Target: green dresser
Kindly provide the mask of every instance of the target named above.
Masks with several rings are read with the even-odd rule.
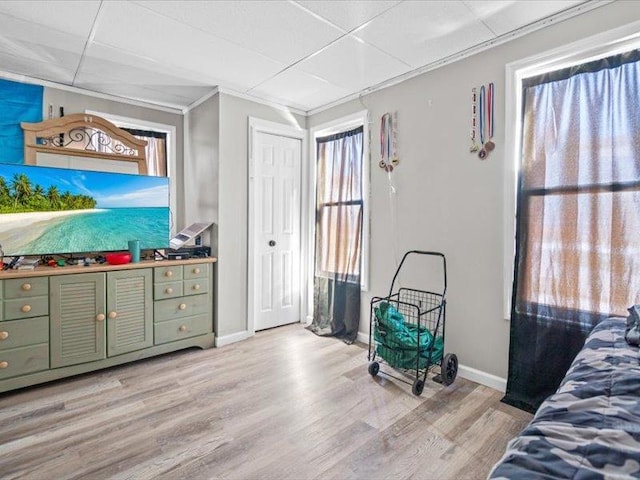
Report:
[[[49,310],[48,277],[36,277],[27,279],[10,279],[0,282],[0,380],[49,369]]]
[[[214,346],[213,317],[213,267],[215,259],[150,262],[123,265],[98,265],[57,268],[39,267],[34,271],[0,271],[0,392],[71,376],[191,347],[209,348]]]
[[[212,265],[204,263],[200,264],[179,265],[172,267],[155,267],[154,272],[154,344],[159,345],[212,332],[212,310],[213,306],[211,289],[212,279]]]

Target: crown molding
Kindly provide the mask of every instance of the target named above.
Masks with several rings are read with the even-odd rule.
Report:
[[[216,86],[214,90],[208,93],[195,102],[189,105],[183,112],[186,113],[217,94],[223,94],[260,104],[291,113],[302,116],[306,118],[308,114],[307,111],[294,107],[268,100],[245,93],[240,92],[220,86]]]
[[[93,97],[146,108],[176,114],[183,114],[183,106],[169,104],[158,104],[150,102],[128,98],[110,94],[95,92],[95,91],[45,80],[33,77],[2,71],[0,69],[0,78],[25,83],[40,85],[44,87],[52,88]]]

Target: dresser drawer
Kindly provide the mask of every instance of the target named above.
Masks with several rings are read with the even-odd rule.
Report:
[[[208,277],[209,269],[209,264],[194,264],[192,265],[184,265],[184,272],[183,277],[186,281],[186,279],[200,278],[204,278]]]
[[[162,299],[166,299],[183,296],[183,282],[179,280],[175,282],[159,283],[154,284],[154,299],[157,300]]]
[[[33,277],[35,278],[12,279],[4,281],[4,299],[10,299],[32,297],[48,295],[48,277]]]
[[[0,379],[12,377],[49,369],[49,344],[42,344],[5,350],[0,350]]]
[[[158,322],[210,312],[212,308],[209,295],[199,295],[166,300],[156,301],[154,307],[154,321]]]
[[[154,283],[169,282],[178,280],[182,280],[183,276],[183,269],[181,265],[175,265],[177,266],[159,267],[154,268]]]
[[[9,320],[44,316],[48,316],[48,296],[41,296],[39,297],[12,299],[5,299],[3,302],[4,320]]]
[[[161,344],[212,332],[212,321],[211,316],[207,314],[193,316],[162,322],[154,324],[154,342],[156,345]]]
[[[49,317],[32,318],[19,320],[7,321],[0,323],[0,351],[18,347],[45,343],[49,343]]]
[[[209,289],[208,284],[208,278],[195,278],[197,279],[184,280],[184,289],[183,291],[184,295],[195,295],[199,294],[208,293]]]

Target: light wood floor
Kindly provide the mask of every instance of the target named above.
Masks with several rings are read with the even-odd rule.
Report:
[[[256,337],[221,349],[184,351],[41,386],[0,395],[0,478],[65,479],[77,478],[156,479],[405,479],[482,479],[501,455],[507,443],[532,416],[500,403],[501,393],[460,378],[447,388],[429,380],[421,397],[412,396],[408,385],[367,374],[366,349],[356,345],[348,346],[334,339],[317,337],[298,324],[259,333]]]

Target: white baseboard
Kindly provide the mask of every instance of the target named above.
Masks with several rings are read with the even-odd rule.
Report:
[[[243,331],[223,336],[216,336],[215,341],[215,347],[220,347],[244,340],[254,335],[254,333],[249,331]]]
[[[501,377],[460,364],[458,365],[458,375],[463,378],[486,386],[502,392],[506,392],[506,386],[507,380]]]
[[[458,375],[463,378],[475,382],[502,392],[506,392],[506,379],[497,376],[465,365],[459,364],[458,369]],[[369,333],[359,331],[357,335],[357,340],[367,345],[369,341]]]

